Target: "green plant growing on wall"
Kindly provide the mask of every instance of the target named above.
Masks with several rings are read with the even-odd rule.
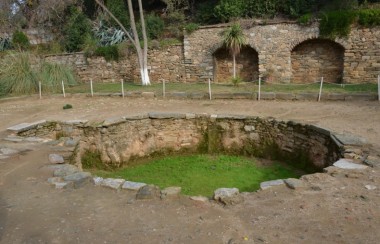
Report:
[[[246,42],[244,34],[240,25],[241,24],[235,23],[222,34],[224,35],[223,40],[224,46],[228,49],[232,56],[233,60],[233,78],[236,78],[236,56],[239,55],[242,47]]]
[[[355,21],[357,15],[355,11],[331,11],[333,12],[322,13],[320,25],[320,35],[327,38],[334,39],[338,37],[347,37],[349,34],[351,30],[351,26]]]
[[[189,34],[190,34],[199,29],[199,25],[195,23],[190,23],[186,25],[185,28],[186,32]]]
[[[380,9],[365,9],[358,11],[358,23],[363,26],[368,27],[379,26],[380,24]]]
[[[12,38],[12,42],[13,46],[17,48],[18,49],[23,50],[27,50],[30,46],[29,40],[27,36],[21,31],[18,30],[14,32]]]
[[[115,45],[111,45],[113,46],[109,46],[99,47],[95,50],[94,55],[97,56],[101,56],[105,58],[107,62],[112,60],[117,61],[119,60],[119,51],[117,46]]]

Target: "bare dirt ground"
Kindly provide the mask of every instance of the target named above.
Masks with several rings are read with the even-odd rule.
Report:
[[[134,195],[122,191],[118,192],[89,185],[79,189],[58,190],[51,187],[46,180],[52,176],[52,170],[48,166],[47,155],[53,150],[48,146],[41,144],[16,144],[1,141],[0,145],[27,150],[19,155],[0,161],[0,243],[265,243],[380,243],[380,173],[378,167],[350,173],[342,172],[333,177],[327,174],[316,174],[308,177],[309,188],[293,190],[280,186],[263,191],[244,195],[245,202],[236,206],[225,207],[212,202],[201,202],[193,201],[184,196],[176,200],[133,200]],[[61,120],[84,119],[99,121],[109,118],[142,113],[152,111],[205,113],[218,114],[240,114],[275,117],[279,119],[299,121],[324,127],[340,133],[348,133],[364,137],[372,146],[371,150],[377,155],[380,150],[380,104],[376,102],[293,102],[234,100],[217,100],[209,101],[104,98],[93,98],[77,97],[65,98],[52,97],[40,100],[32,98],[0,100],[0,136],[4,136],[7,127],[24,122],[31,122],[43,119],[50,120]],[[61,109],[68,102],[75,108],[68,110]],[[374,190],[365,189],[366,185],[377,186]]]

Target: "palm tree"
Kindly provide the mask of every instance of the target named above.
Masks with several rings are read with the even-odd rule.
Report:
[[[224,38],[223,42],[225,46],[230,52],[233,58],[233,78],[236,78],[236,56],[239,55],[242,46],[245,45],[245,37],[243,33],[243,31],[240,25],[241,24],[235,23],[228,29],[224,32]]]

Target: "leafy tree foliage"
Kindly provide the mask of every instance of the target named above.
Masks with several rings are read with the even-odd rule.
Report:
[[[68,9],[68,18],[66,24],[64,28],[64,45],[67,52],[73,52],[80,51],[82,46],[85,42],[85,39],[91,31],[91,24],[89,20],[78,7],[73,6]]]

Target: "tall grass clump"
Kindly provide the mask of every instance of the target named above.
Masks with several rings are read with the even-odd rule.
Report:
[[[1,88],[0,94],[6,95],[10,94],[14,95],[29,94],[36,92],[38,88],[38,82],[36,73],[33,69],[31,65],[31,57],[29,53],[11,53],[3,57],[0,61],[0,90]]]
[[[58,92],[62,90],[62,86],[61,85],[62,81],[64,81],[65,85],[71,86],[77,84],[75,76],[72,70],[68,67],[64,65],[60,64],[56,64],[44,62],[41,66],[40,79],[42,86],[43,91],[46,92]]]

